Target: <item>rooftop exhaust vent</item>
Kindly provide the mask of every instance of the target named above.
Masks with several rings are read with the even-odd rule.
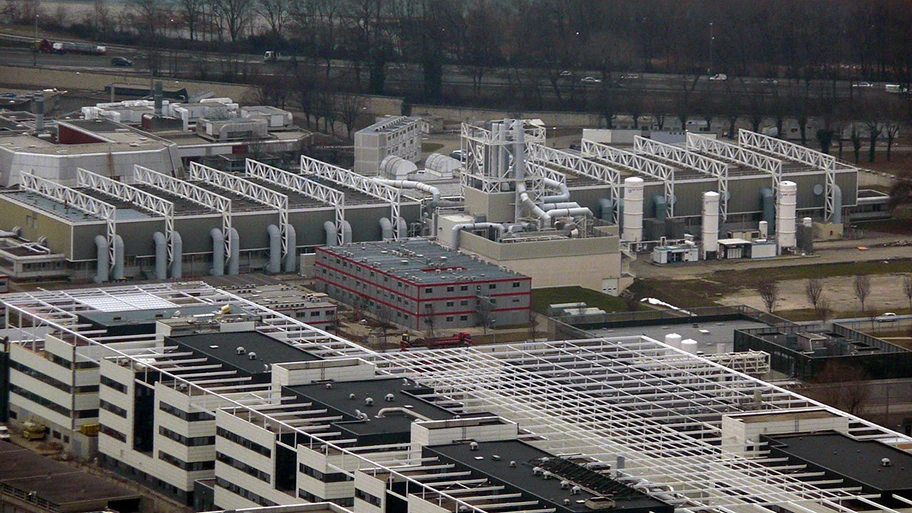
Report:
[[[238,346],[236,349],[236,354],[238,355],[242,355],[246,354],[246,349],[242,346]]]

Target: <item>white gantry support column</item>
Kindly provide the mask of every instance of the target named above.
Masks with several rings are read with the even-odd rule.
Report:
[[[225,258],[230,258],[232,239],[230,234],[232,221],[231,200],[196,185],[135,164],[134,169],[134,180],[138,183],[142,183],[215,211],[221,215],[224,242]]]
[[[335,211],[335,223],[337,234],[337,242],[340,246],[343,242],[343,230],[345,207],[345,197],[344,193],[316,182],[303,176],[280,169],[248,158],[245,167],[245,175],[271,183],[283,188],[317,200],[332,206]]]
[[[549,147],[543,144],[532,144],[527,147],[527,159],[531,162],[554,165],[571,170],[575,173],[595,179],[610,186],[611,199],[616,202],[619,198],[619,193],[621,181],[620,171],[600,162],[588,159],[576,154]],[[542,175],[546,178],[551,178],[550,176]]]
[[[101,219],[106,223],[106,235],[108,246],[108,254],[110,270],[114,269],[115,257],[116,221],[115,217],[116,208],[112,205],[76,190],[34,175],[28,172],[22,172],[21,177],[20,188],[25,191],[45,197]]]
[[[391,209],[391,221],[393,225],[394,237],[397,241],[400,237],[399,230],[401,195],[400,189],[382,184],[354,172],[302,155],[301,160],[301,173],[305,175],[314,175],[324,179],[355,190],[377,199],[390,203]]]
[[[460,177],[462,186],[478,187],[473,182],[481,182],[481,191],[489,193],[504,192],[512,189],[505,188],[505,184],[514,183],[513,169],[511,163],[514,150],[514,133],[511,119],[493,121],[492,130],[466,123],[461,124],[461,147],[465,160],[463,166],[464,170]],[[524,123],[523,127],[525,147],[527,155],[532,144],[546,144],[546,133],[545,128]]]
[[[279,215],[279,227],[281,239],[281,252],[283,259],[292,248],[288,248],[288,196],[235,175],[218,170],[195,162],[190,162],[189,176],[191,180],[204,182],[241,196],[263,205],[276,209]]]
[[[630,152],[622,150],[600,143],[589,140],[583,138],[581,146],[581,152],[584,157],[596,159],[661,180],[664,186],[664,193],[669,217],[674,217],[675,198],[674,191],[674,179],[675,167],[660,163]]]
[[[825,172],[825,219],[830,220],[834,213],[835,207],[835,191],[836,187],[835,180],[836,158],[821,152],[797,144],[747,130],[739,129],[739,145],[748,148],[758,150],[820,169]]]
[[[77,168],[77,186],[89,188],[111,196],[152,212],[163,217],[165,221],[164,235],[167,246],[167,254],[168,264],[172,263],[174,258],[173,249],[172,233],[174,228],[174,206],[172,202],[149,193],[143,190],[82,168]]]
[[[644,153],[661,160],[678,163],[687,168],[716,178],[718,183],[718,192],[720,196],[720,214],[723,221],[727,218],[727,204],[729,196],[728,189],[728,177],[729,165],[724,162],[709,158],[694,152],[689,151],[679,147],[659,142],[639,136],[634,136],[634,153]]]

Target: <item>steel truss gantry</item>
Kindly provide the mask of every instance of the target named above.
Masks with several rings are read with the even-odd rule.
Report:
[[[381,184],[357,173],[302,155],[301,160],[301,175],[312,175],[355,190],[372,197],[390,203],[391,210],[391,219],[395,241],[400,238],[399,228],[401,200],[401,193],[400,189]]]
[[[825,171],[825,208],[824,217],[828,222],[832,217],[835,210],[835,173],[837,161],[835,157],[783,140],[740,128],[738,144],[744,147],[764,152],[819,169]]]
[[[492,122],[491,126],[493,130],[465,123],[461,124],[461,148],[465,156],[464,171],[461,175],[461,185],[477,188],[472,181],[480,182],[482,191],[488,193],[510,192],[514,190],[512,185],[515,180],[512,160],[515,149],[515,134],[514,125],[516,121],[523,122],[523,134],[525,151],[528,155],[530,144],[546,144],[546,131],[544,127],[532,125],[519,120],[504,119]]]
[[[345,193],[316,182],[301,175],[289,172],[248,158],[245,165],[245,176],[256,178],[319,201],[333,207],[335,212],[335,223],[337,234],[337,243],[341,245],[343,241],[343,229],[345,209]]]
[[[675,168],[671,166],[651,160],[642,156],[587,139],[582,139],[581,146],[581,153],[584,157],[597,159],[662,181],[664,188],[664,193],[668,216],[674,217],[675,198],[674,189],[674,181]]]
[[[588,159],[576,154],[549,147],[543,144],[532,144],[527,146],[529,161],[558,166],[609,185],[611,198],[616,204],[620,196],[620,186],[621,182],[620,171],[600,162]]]
[[[224,241],[225,259],[230,258],[232,242],[231,231],[232,223],[231,200],[225,197],[214,193],[202,187],[135,164],[134,169],[134,181],[144,184],[181,198],[219,213],[221,217],[222,230]]]
[[[727,219],[727,206],[729,197],[728,184],[729,165],[725,163],[679,147],[656,141],[639,136],[634,136],[634,153],[644,153],[661,160],[675,163],[703,174],[711,176],[717,179],[720,198],[720,215],[723,222]]]
[[[79,191],[24,171],[21,175],[20,188],[29,193],[33,193],[63,204],[65,208],[72,208],[94,216],[104,221],[106,225],[106,234],[109,270],[113,270],[116,256],[116,207]]]
[[[152,212],[164,218],[165,222],[164,236],[167,244],[167,258],[169,265],[174,259],[172,235],[174,228],[174,206],[172,202],[149,193],[143,190],[82,168],[77,168],[77,186],[89,188],[116,198]]]
[[[292,248],[288,248],[288,196],[235,175],[218,170],[192,161],[189,168],[189,176],[191,180],[204,182],[246,198],[255,202],[277,210],[279,217],[278,227],[280,232],[282,257],[284,258]]]

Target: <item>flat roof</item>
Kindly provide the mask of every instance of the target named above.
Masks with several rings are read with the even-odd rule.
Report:
[[[827,433],[792,435],[769,435],[765,438],[770,440],[770,449],[780,452],[788,456],[814,465],[859,483],[866,487],[882,492],[912,492],[912,453],[895,448],[874,440],[862,441],[854,439],[839,433],[829,432]],[[882,466],[883,458],[890,460],[891,466]]]
[[[490,442],[478,442],[478,450],[473,451],[469,443],[462,443],[438,446],[425,447],[425,451],[432,453],[511,486],[552,505],[560,511],[585,512],[589,513],[593,510],[584,505],[585,500],[596,496],[584,488],[578,495],[572,494],[571,488],[561,488],[562,478],[546,479],[533,474],[533,468],[539,465],[542,458],[559,459],[554,455],[518,440]],[[615,496],[617,506],[611,511],[623,511],[629,509],[663,511],[673,511],[672,507],[665,503],[629,488],[602,474],[605,479],[610,481],[624,491],[630,492],[628,496]],[[515,467],[510,466],[511,461],[517,462]],[[565,499],[569,500],[569,504],[564,503]]]
[[[266,369],[265,364],[319,360],[320,358],[308,352],[276,339],[255,331],[242,331],[166,337],[166,341],[184,347],[230,367],[251,375],[265,374],[272,371]],[[244,347],[244,354],[238,354],[237,347]],[[256,359],[250,359],[250,353],[255,353]]]
[[[63,463],[57,462],[34,453],[32,451],[6,441],[0,441],[0,485],[24,492],[36,492],[38,500],[44,500],[58,507],[59,512],[82,512],[97,511],[107,508],[108,504],[115,501],[138,500],[143,496],[136,491],[114,483]]]

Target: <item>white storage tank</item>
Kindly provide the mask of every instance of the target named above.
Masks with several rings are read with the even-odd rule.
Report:
[[[624,180],[624,220],[622,239],[631,242],[637,242],[641,241],[643,236],[644,188],[644,183],[642,179],[638,177],[629,177]]]
[[[768,222],[766,221],[760,221],[759,224],[759,237],[762,239],[767,239],[768,237]]]
[[[677,349],[681,349],[682,336],[676,333],[670,333],[665,335],[664,343],[668,345]]]
[[[812,227],[813,225],[813,221],[811,217],[804,217],[802,221],[803,225],[807,227]]]
[[[706,259],[707,253],[718,253],[719,213],[720,196],[717,192],[711,191],[703,192],[702,217],[702,240],[703,258]]]
[[[797,183],[789,181],[781,181],[777,200],[778,202],[776,223],[777,235],[777,241],[780,255],[785,249],[796,248],[796,219],[797,197]]]
[[[693,354],[697,354],[697,346],[698,344],[696,340],[692,339],[684,339],[681,343],[681,349],[688,353]]]

